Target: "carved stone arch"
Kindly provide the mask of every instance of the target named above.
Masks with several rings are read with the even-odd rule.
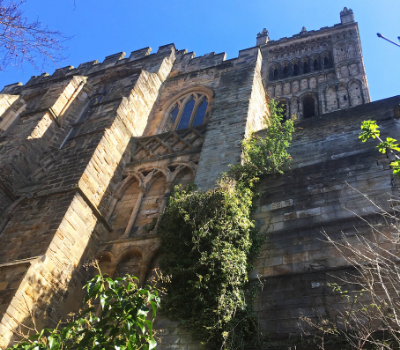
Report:
[[[311,63],[312,71],[316,71],[314,72],[321,70],[321,62],[320,55],[318,53],[314,53],[310,58],[311,58]]]
[[[340,83],[337,88],[338,106],[340,108],[348,108],[350,104],[349,103],[349,96],[347,88],[347,84],[343,83]]]
[[[132,218],[125,234],[128,236],[141,236],[146,235],[153,231],[157,222],[159,215],[163,208],[164,200],[170,189],[170,170],[161,167],[157,167],[151,174],[149,174],[145,181],[146,192],[143,195],[142,199],[132,214]]]
[[[289,62],[291,62],[292,70],[291,74],[292,76],[296,76],[300,75],[300,58],[296,57]]]
[[[331,51],[327,50],[326,50],[322,52],[321,53],[320,55],[322,67],[321,68],[325,69],[333,67],[333,57]]]
[[[335,110],[338,108],[337,95],[337,86],[330,84],[325,88],[324,93],[325,110],[326,112],[330,112]]]
[[[347,64],[346,63],[344,64],[340,64],[337,66],[337,70],[339,73],[340,78],[345,78],[349,77],[349,68]]]
[[[107,249],[96,254],[96,259],[98,263],[100,269],[103,274],[105,273],[112,277],[114,275],[117,264],[116,265],[116,260],[113,253]]]
[[[127,188],[133,183],[131,182],[137,181],[138,183],[139,188],[143,187],[143,181],[142,177],[140,173],[130,173],[118,186],[113,196],[113,198],[110,205],[109,210],[106,216],[106,219],[109,220],[113,213],[118,202],[122,197]]]
[[[310,60],[308,56],[302,56],[300,62],[301,62],[300,67],[300,71],[304,74],[310,73],[311,69],[310,68]]]
[[[347,88],[349,88],[351,83],[357,83],[361,89],[362,85],[362,82],[358,79],[354,79],[354,78],[350,80],[347,84]]]
[[[281,76],[281,64],[278,62],[273,62],[271,63],[270,72],[270,80],[278,80]]]
[[[143,248],[137,245],[133,245],[125,248],[121,251],[118,254],[115,258],[116,262],[119,264],[125,260],[135,256],[139,257],[141,260],[145,256],[145,252],[144,252]]]
[[[287,60],[286,60],[282,62],[282,74],[283,78],[286,78],[290,76],[291,70],[291,66],[289,61]]]
[[[137,173],[130,173],[128,177],[122,182],[113,198],[107,218],[113,228],[113,232],[108,239],[116,239],[124,234],[129,224],[132,212],[141,200],[145,189],[143,183],[142,177]]]
[[[160,121],[155,134],[163,133],[162,132],[167,121],[168,115],[177,102],[186,96],[190,97],[190,95],[196,93],[200,94],[204,94],[207,98],[209,103],[208,104],[206,115],[204,122],[205,124],[209,118],[209,114],[212,108],[214,103],[215,93],[211,88],[201,85],[196,85],[186,89],[176,94],[160,106],[159,111],[161,114]]]
[[[136,180],[139,184],[139,186],[143,186],[143,181],[142,174],[134,172],[133,173],[129,173],[129,174],[118,186],[114,196],[116,197],[120,197],[128,186],[134,181]]]
[[[316,93],[310,92],[306,92],[299,97],[300,113],[300,119],[305,119],[317,116],[320,114],[319,111],[318,95]],[[312,105],[311,103],[311,98],[313,103]]]
[[[335,56],[339,62],[345,61],[347,58],[346,43],[344,42],[340,42],[335,45],[334,50]]]
[[[151,165],[148,166],[153,170],[145,177],[143,184],[148,190],[158,175],[161,174],[165,177],[165,182],[170,182],[171,178],[171,174],[170,170],[166,167],[162,167]],[[146,168],[141,168],[141,169],[137,171],[145,171],[148,169]]]
[[[352,106],[360,105],[365,103],[365,99],[362,87],[362,82],[357,79],[353,79],[349,81],[347,85],[347,89],[349,94],[350,104]]]
[[[138,246],[129,246],[119,254],[117,258],[118,264],[117,262],[116,270],[117,274],[121,277],[127,274],[135,276],[141,279],[142,272],[140,266],[144,256],[142,249]]]
[[[188,164],[179,164],[178,167],[173,174],[173,176],[171,180],[171,187],[178,185],[177,181],[182,174],[183,172],[188,171],[191,173],[192,181],[194,180],[196,173],[194,168]]]
[[[346,44],[347,58],[349,59],[353,58],[357,56],[357,43],[355,41],[351,41]]]

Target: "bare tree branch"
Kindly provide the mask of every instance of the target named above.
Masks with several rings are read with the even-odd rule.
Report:
[[[50,29],[46,26],[43,26],[39,19],[31,20],[25,17],[21,7],[25,2],[25,0],[21,1],[9,0],[0,0],[0,71],[5,69],[9,65],[20,67],[24,62],[28,62],[38,70],[38,60],[42,67],[49,62],[56,64],[66,58],[62,54],[63,47],[62,43],[68,38],[59,31]]]

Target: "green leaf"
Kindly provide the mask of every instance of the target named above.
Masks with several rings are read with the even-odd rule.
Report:
[[[157,343],[154,339],[150,339],[148,342],[149,346],[149,350],[150,350],[156,347]]]

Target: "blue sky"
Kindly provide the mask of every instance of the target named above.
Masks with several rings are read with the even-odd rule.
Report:
[[[271,40],[299,33],[303,25],[309,30],[340,23],[339,12],[346,6],[353,9],[356,20],[359,24],[363,53],[372,101],[400,94],[400,48],[378,38],[375,33],[379,32],[395,41],[400,34],[400,0],[345,0],[327,1],[305,0],[299,1],[245,0],[205,0],[201,1],[175,0],[148,0],[144,1],[124,0],[115,1],[97,0],[76,0],[76,7],[73,0],[28,0],[24,5],[25,13],[29,18],[39,16],[41,21],[73,38],[66,42],[67,48],[64,53],[67,58],[60,66],[72,65],[76,67],[81,63],[95,59],[102,61],[106,56],[123,51],[128,54],[132,51],[149,46],[155,51],[161,46],[173,42],[177,48],[195,52],[197,56],[210,52],[226,52],[229,58],[237,57],[238,51],[255,45],[256,34],[265,27],[269,30]],[[26,83],[32,75],[39,75],[41,71],[36,71],[28,64],[19,69],[9,66],[4,72],[0,72],[0,87],[20,81]],[[56,67],[48,66],[45,71],[52,73]]]

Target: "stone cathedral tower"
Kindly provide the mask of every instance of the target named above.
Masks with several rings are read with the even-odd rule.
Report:
[[[285,106],[287,116],[297,115],[296,133],[291,152],[294,159],[291,172],[263,183],[255,217],[257,224],[268,232],[268,237],[252,277],[265,279],[269,291],[261,295],[257,305],[261,325],[270,333],[284,336],[295,331],[300,309],[308,314],[324,308],[320,296],[329,271],[345,268],[345,263],[317,239],[322,225],[335,230],[354,226],[355,219],[342,207],[344,203],[356,209],[364,206],[344,185],[344,181],[361,186],[365,192],[376,194],[393,190],[397,184],[391,177],[388,161],[377,153],[372,144],[360,144],[355,136],[361,120],[371,116],[382,119],[382,130],[398,130],[395,117],[400,117],[398,97],[371,103],[363,61],[358,30],[352,11],[345,8],[340,15],[341,23],[314,31],[303,30],[292,37],[271,41],[266,29],[257,35],[256,46],[240,51],[237,58],[226,60],[226,55],[211,53],[196,58],[194,53],[176,49],[173,44],[162,46],[153,54],[150,48],[107,56],[103,62],[93,61],[58,69],[53,73],[33,77],[24,85],[19,83],[6,86],[0,94],[0,347],[4,350],[16,336],[19,323],[34,317],[38,326],[54,326],[58,320],[79,307],[83,297],[82,286],[89,277],[81,264],[89,259],[99,258],[103,270],[114,276],[129,273],[139,276],[142,284],[150,276],[159,259],[159,242],[155,231],[159,216],[167,202],[170,191],[176,184],[194,181],[203,189],[211,188],[219,174],[241,159],[240,142],[249,131],[263,129],[263,117],[268,114],[267,102],[275,98]],[[161,339],[160,348],[196,346],[187,334],[170,321],[159,319]]]
[[[301,119],[320,115],[330,112],[370,102],[368,86],[361,48],[358,26],[354,19],[353,11],[346,8],[340,13],[341,23],[330,27],[324,27],[319,30],[307,31],[304,26],[300,33],[289,38],[282,38],[275,41],[269,40],[268,31],[264,30],[257,35],[257,45],[260,45],[263,56],[263,80],[269,96],[282,102],[288,117],[295,114]]]

